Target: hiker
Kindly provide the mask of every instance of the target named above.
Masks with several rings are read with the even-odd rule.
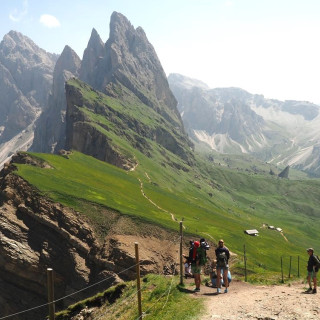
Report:
[[[316,294],[317,292],[317,273],[319,269],[317,266],[318,265],[318,261],[316,257],[314,255],[314,249],[312,248],[308,248],[307,251],[309,258],[307,267],[308,275],[307,279],[309,284],[309,289],[305,292],[307,293],[311,293]],[[312,290],[311,277],[313,280],[313,288]]]
[[[190,241],[191,246],[189,250],[189,260],[191,263],[191,271],[194,277],[195,281],[195,286],[194,292],[199,292],[200,290],[201,278],[201,269],[204,264],[205,266],[206,260],[207,262],[206,255],[206,250],[210,249],[209,248],[209,246],[205,241],[205,239],[200,239],[200,241]]]
[[[217,286],[217,293],[221,293],[221,272],[223,273],[223,277],[225,288],[224,293],[227,293],[228,291],[229,284],[228,279],[228,272],[229,270],[228,261],[230,257],[230,253],[227,247],[224,246],[224,242],[221,238],[219,241],[217,249],[215,251],[216,256],[217,260],[217,266],[216,264],[217,270],[217,280],[216,278]]]
[[[188,257],[183,256],[185,257],[184,270],[185,274],[185,278],[192,277],[191,268],[191,261],[190,263]]]

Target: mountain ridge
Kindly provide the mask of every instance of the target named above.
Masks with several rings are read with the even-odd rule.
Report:
[[[320,107],[312,103],[301,101],[266,99],[261,95],[253,95],[240,88],[219,88],[211,89],[202,85],[196,80],[180,75],[173,74],[168,77],[170,86],[178,100],[178,106],[189,134],[193,139],[207,143],[213,149],[222,153],[244,153],[251,154],[264,161],[284,166],[289,165],[316,176],[320,176],[320,159],[317,152],[320,141],[320,132],[316,129],[320,124]]]

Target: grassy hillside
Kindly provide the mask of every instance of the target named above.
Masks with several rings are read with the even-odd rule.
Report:
[[[123,214],[138,218],[171,229],[178,230],[178,223],[172,219],[171,212],[177,221],[183,220],[187,233],[194,233],[212,240],[224,238],[230,250],[241,255],[245,244],[249,260],[262,267],[258,272],[279,271],[281,254],[286,257],[300,255],[302,259],[306,258],[305,248],[311,246],[320,248],[320,242],[317,233],[320,226],[319,181],[301,181],[281,180],[270,176],[245,174],[200,161],[199,168],[190,168],[189,172],[167,167],[159,169],[154,161],[138,153],[136,154],[139,164],[135,171],[128,172],[75,151],[69,158],[46,154],[32,154],[49,163],[54,169],[48,169],[19,164],[17,172],[44,193],[53,199],[89,215],[88,206],[83,206],[87,201],[96,203],[116,210]],[[250,237],[244,234],[244,229],[258,229],[260,233],[259,237]],[[286,240],[279,232],[265,228],[264,223],[283,228]],[[145,195],[155,203],[157,207],[142,195],[139,178],[142,182]]]
[[[150,222],[172,230],[178,230],[178,221],[183,220],[186,233],[206,237],[214,242],[223,237],[227,246],[241,258],[244,245],[254,273],[267,274],[280,271],[280,256],[307,259],[305,248],[312,246],[320,250],[320,239],[317,235],[320,228],[320,180],[283,180],[269,174],[270,168],[275,169],[268,164],[256,161],[252,158],[200,154],[192,152],[185,136],[152,109],[144,104],[124,88],[118,87],[121,101],[91,90],[89,86],[76,80],[70,80],[68,85],[74,87],[83,105],[77,107],[84,116],[86,122],[100,130],[123,155],[135,161],[136,165],[131,171],[126,171],[75,151],[68,157],[46,154],[31,154],[51,164],[52,169],[39,168],[34,166],[17,164],[17,173],[50,197],[87,215],[100,230],[104,230],[105,219],[100,219],[98,214],[91,214],[90,203],[96,203],[132,217]],[[259,229],[259,237],[251,237],[244,234],[245,229]],[[267,228],[267,225],[283,228],[283,234]],[[172,139],[172,143],[167,142],[167,138]],[[160,132],[161,138],[155,137]],[[177,149],[171,152],[174,145]]]

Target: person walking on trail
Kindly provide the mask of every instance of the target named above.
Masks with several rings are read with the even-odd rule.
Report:
[[[227,247],[224,246],[224,242],[221,238],[219,241],[217,249],[215,251],[217,262],[216,268],[217,270],[217,280],[216,278],[217,286],[217,293],[221,293],[221,272],[223,272],[223,277],[225,288],[224,293],[228,292],[229,283],[228,278],[228,272],[229,268],[228,263],[230,257],[230,253]]]
[[[308,293],[313,293],[313,294],[317,293],[317,274],[319,269],[318,266],[318,259],[315,257],[313,248],[308,248],[307,251],[309,258],[307,267],[308,275],[307,279],[309,284],[309,289],[305,292]],[[312,286],[311,279],[313,279],[313,288],[312,290]]]

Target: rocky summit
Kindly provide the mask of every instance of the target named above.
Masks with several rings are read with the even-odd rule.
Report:
[[[38,122],[32,150],[40,152],[57,152],[64,147],[77,149],[88,154],[100,154],[99,159],[107,159],[101,155],[107,147],[105,143],[96,146],[100,151],[85,150],[89,145],[79,145],[81,139],[77,141],[76,146],[74,140],[70,139],[70,130],[66,131],[65,117],[66,111],[65,92],[61,85],[66,80],[73,76],[90,85],[93,90],[97,90],[107,95],[120,100],[132,100],[133,96],[150,109],[161,115],[168,124],[174,128],[175,134],[180,137],[188,150],[192,145],[185,133],[183,124],[177,106],[177,102],[171,91],[164,71],[153,47],[148,40],[145,33],[141,27],[135,29],[127,18],[119,13],[115,12],[111,15],[109,40],[104,44],[95,29],[93,29],[81,62],[75,54],[69,54],[69,58],[65,57],[68,54],[64,51],[61,55],[54,70],[54,81],[48,109],[44,111]],[[171,151],[180,155],[184,153],[181,146],[175,151],[175,138],[169,139],[165,128],[158,130],[154,138]],[[73,91],[68,89],[67,94],[70,101],[74,100],[69,93]],[[63,145],[67,135],[69,135],[66,146]],[[139,134],[144,137],[143,132]],[[90,148],[94,147],[91,143]],[[67,52],[73,49],[69,48]],[[112,154],[111,150],[107,151]],[[61,61],[69,61],[69,63]]]

